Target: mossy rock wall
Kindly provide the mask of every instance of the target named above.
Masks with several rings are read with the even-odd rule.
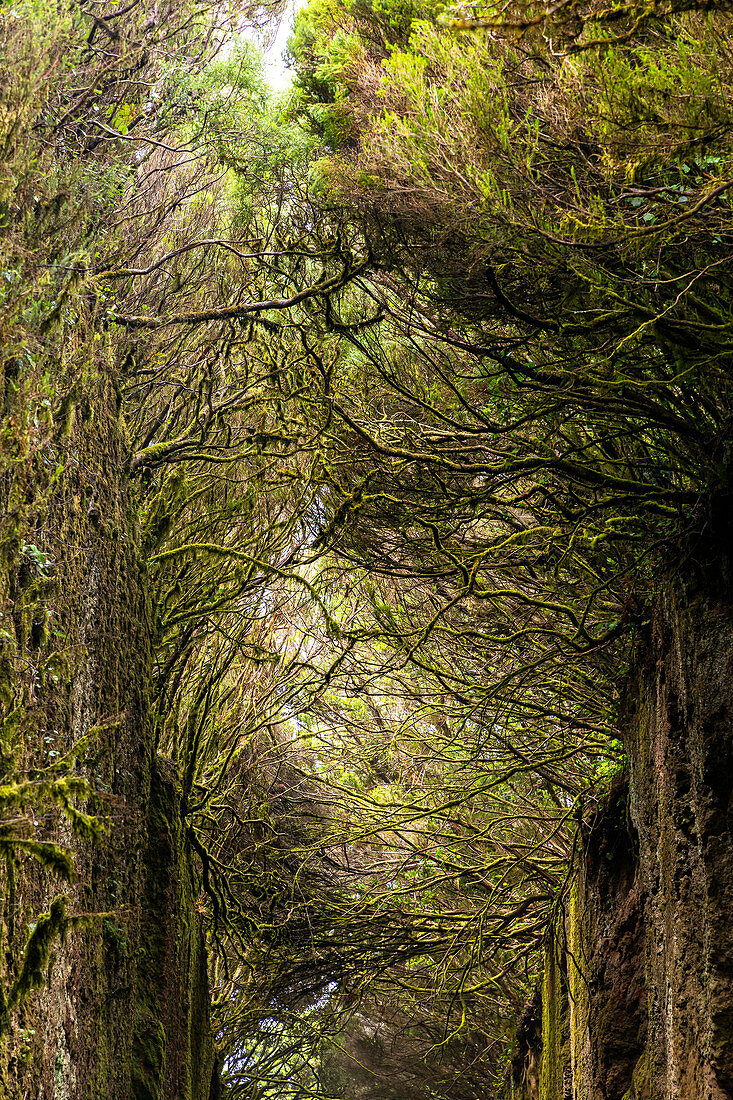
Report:
[[[628,816],[628,788],[626,782],[618,781],[605,799],[586,837],[584,857],[571,890],[566,909],[567,960],[573,1100],[595,1100],[599,1094],[611,1100],[640,1100],[643,1093],[640,1074],[645,1062],[647,1019],[645,979],[645,892],[640,876],[635,835]]]
[[[520,1022],[507,1098],[524,1100],[729,1100],[733,1095],[733,615],[731,501],[710,526],[707,544],[697,544],[684,570],[663,586],[653,615],[642,637],[626,689],[622,726],[630,763],[630,779],[617,782],[579,838],[582,856],[565,904],[562,936],[556,928],[546,947],[543,977],[530,1018]]]
[[[43,497],[28,484],[16,542],[37,541],[54,557],[54,577],[45,598],[53,631],[46,637],[23,619],[24,563],[15,549],[8,550],[1,594],[17,625],[18,646],[26,667],[41,670],[32,682],[10,684],[22,704],[21,766],[44,766],[87,737],[74,771],[88,781],[92,794],[87,810],[107,819],[110,833],[98,843],[79,839],[62,813],[51,811],[36,823],[39,831],[74,852],[75,876],[72,884],[60,883],[27,861],[2,876],[2,978],[6,989],[19,970],[30,926],[60,891],[70,895],[69,913],[105,914],[53,944],[42,989],[31,993],[10,1017],[8,1034],[0,1042],[0,1098],[12,1100],[27,1096],[37,1100],[209,1100],[213,1064],[205,954],[195,906],[194,884],[174,772],[155,756],[148,695],[152,672],[150,607],[137,542],[139,524],[129,478],[129,460],[115,371],[108,354],[95,344],[93,366],[89,366],[68,434],[43,446],[59,466]]]
[[[621,780],[604,800],[591,826],[583,831],[583,856],[568,896],[545,946],[542,983],[518,1030],[511,1085],[506,1100],[639,1100],[649,1100],[646,1082],[646,1040],[647,1024],[645,985],[644,892],[640,882],[635,840],[627,814],[628,788]]]
[[[696,545],[685,579],[667,588],[646,634],[629,700],[628,724],[631,767],[631,811],[639,838],[640,873],[648,895],[646,912],[649,1061],[652,1100],[726,1100],[733,1095],[733,589],[731,577],[731,501],[727,499],[719,517],[712,517],[708,545]]]
[[[177,1096],[189,1100],[210,1100],[215,1063],[209,1016],[209,1001],[205,946],[196,913],[196,886],[187,854],[184,823],[181,811],[181,793],[174,767],[158,757],[151,784],[148,847],[145,862],[147,909],[142,919],[138,969],[138,990],[132,1052],[132,1100],[166,1100]]]
[[[564,948],[563,916],[561,912],[555,923],[544,949],[544,962],[541,1001],[541,1024],[542,1042],[538,1094],[539,1100],[563,1100],[566,1091],[565,1086],[569,1072],[569,1041],[568,1020],[567,965]]]

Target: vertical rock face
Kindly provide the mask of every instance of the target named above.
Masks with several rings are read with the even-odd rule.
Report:
[[[642,652],[628,720],[631,769],[631,807],[640,842],[640,871],[647,890],[647,973],[651,1094],[654,1099],[720,1100],[733,1096],[733,744],[733,613],[728,539],[709,551],[694,581],[671,588],[661,603]]]
[[[687,579],[668,582],[641,645],[627,689],[624,731],[630,763],[629,786],[619,780],[583,838],[583,855],[562,919],[547,950],[541,994],[519,1026],[509,1098],[530,1100],[729,1100],[733,1095],[733,614],[729,532],[685,567]]]
[[[584,853],[571,893],[546,946],[542,987],[520,1022],[508,1098],[516,1100],[647,1100],[644,889],[640,878],[634,838],[627,814],[627,784],[620,779],[606,798],[584,838]]]
[[[645,1095],[647,1022],[645,988],[645,951],[644,888],[640,878],[634,839],[627,816],[627,788],[620,781],[610,792],[589,832],[584,857],[569,900],[566,917],[568,1012],[570,1018],[572,1093],[573,1100],[597,1100],[598,1095],[610,1100],[636,1100]]]
[[[37,664],[57,671],[27,694],[26,717],[38,743],[29,745],[25,766],[43,764],[43,744],[53,745],[55,757],[81,743],[75,770],[86,779],[94,796],[88,809],[108,819],[109,834],[98,843],[79,839],[61,814],[36,823],[74,852],[75,876],[70,887],[23,864],[4,885],[13,890],[2,919],[4,985],[18,972],[30,925],[61,891],[70,894],[69,915],[91,914],[91,920],[53,941],[41,989],[30,993],[11,1018],[0,1067],[0,1097],[16,1100],[209,1100],[213,1065],[205,953],[196,917],[194,886],[174,768],[155,758],[148,697],[152,666],[150,612],[143,569],[136,548],[136,517],[129,495],[126,448],[113,372],[101,369],[76,409],[76,423],[67,443],[58,445],[62,463],[44,521],[44,537],[55,552],[56,576],[51,598],[52,622],[64,645],[51,662],[42,651]]]
[[[144,883],[146,906],[142,913],[138,957],[138,975],[131,1066],[131,1095],[134,1100],[210,1100],[214,1067],[214,1053],[209,1017],[209,997],[205,947],[196,917],[193,875],[187,857],[179,787],[173,766],[159,759],[152,775]]]

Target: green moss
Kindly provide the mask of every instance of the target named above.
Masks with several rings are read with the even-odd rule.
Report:
[[[563,1100],[565,1070],[569,1061],[569,1044],[567,998],[567,987],[562,962],[561,950],[562,936],[562,920],[557,919],[551,931],[551,935],[544,949],[544,968],[542,988],[542,1051],[539,1086],[539,1100]]]
[[[163,1100],[163,1093],[166,1059],[166,1032],[160,1020],[150,1012],[141,1012],[136,1019],[132,1050],[131,1085],[132,1100]]]
[[[169,532],[185,499],[186,493],[185,477],[182,472],[175,470],[164,478],[162,487],[149,506],[146,513],[141,537],[141,552],[145,557],[154,552]]]
[[[7,1005],[3,1005],[3,1019],[7,1024],[7,1010],[11,1010],[19,1005],[32,989],[39,988],[43,983],[52,947],[57,938],[64,939],[70,924],[67,909],[70,899],[65,895],[59,895],[52,903],[49,911],[40,914],[27,942],[20,972],[11,989],[7,1001]]]
[[[166,1061],[175,1057],[176,1100],[208,1100],[214,1051],[209,1020],[209,992],[205,953],[196,918],[195,903],[197,894],[181,810],[182,791],[174,768],[160,757],[152,771],[148,811],[148,833],[150,841],[146,857],[146,903],[138,949],[138,1018],[135,1031],[132,1087],[134,1100],[165,1100],[169,1098]]]
[[[649,1064],[649,1053],[646,1049],[640,1057],[633,1072],[632,1082],[630,1087],[624,1094],[621,1100],[650,1100],[651,1092],[650,1087]]]
[[[592,1093],[590,1074],[587,1056],[590,1001],[587,970],[588,948],[584,926],[583,883],[577,876],[573,883],[568,902],[566,926],[567,944],[567,975],[569,995],[569,1039],[571,1063],[573,1069],[574,1093],[575,1100],[586,1100]]]

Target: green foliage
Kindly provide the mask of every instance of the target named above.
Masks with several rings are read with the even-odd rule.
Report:
[[[167,127],[174,128],[180,142],[195,146],[212,135],[233,135],[232,131],[238,130],[243,110],[256,113],[264,111],[269,97],[269,91],[263,75],[262,59],[255,47],[243,37],[237,37],[222,58],[220,54],[202,67],[192,67],[187,57],[172,65],[165,74],[165,79],[158,93],[162,100],[161,120]]]
[[[422,1072],[432,1075],[431,1094],[458,1095],[450,1070],[472,1049],[484,1083],[503,1071],[498,1047],[539,966],[541,943],[567,885],[576,821],[625,758],[615,727],[619,687],[637,627],[649,614],[665,564],[704,521],[696,506],[723,485],[708,458],[726,446],[724,350],[729,324],[726,175],[699,176],[689,140],[698,141],[716,169],[729,158],[712,63],[701,56],[718,31],[703,22],[554,61],[543,41],[456,36],[410,14],[411,40],[390,51],[378,17],[349,6],[315,4],[301,14],[292,43],[304,116],[339,154],[314,167],[323,207],[346,211],[375,267],[332,296],[321,316],[290,314],[314,369],[285,400],[291,414],[287,470],[317,441],[318,463],[299,468],[302,483],[319,485],[305,567],[337,630],[292,598],[296,558],[280,597],[273,579],[268,600],[274,698],[283,702],[258,729],[263,704],[233,690],[240,750],[200,770],[201,841],[228,859],[210,863],[217,906],[233,931],[219,968],[221,1037],[233,1052],[242,1034],[255,1035],[242,1064],[231,1061],[231,1088],[245,1096],[257,1061],[263,1093],[328,1091],[335,1046],[360,1052],[364,1014],[403,1039],[417,1015],[426,1041],[405,1040],[398,1070],[390,1066],[396,1096],[408,1092]],[[203,758],[226,743],[227,720],[194,743]],[[690,140],[689,99],[674,100],[679,86],[700,102],[699,127]],[[284,365],[294,353],[285,332],[272,329]],[[297,1035],[299,1060],[279,1055]],[[214,847],[223,820],[231,839]],[[296,410],[307,403],[310,434]],[[201,730],[202,707],[187,710]],[[445,1055],[437,1084],[434,1055]]]
[[[181,783],[181,813],[200,879],[199,911],[212,947],[217,1029],[231,1098],[342,1096],[356,1073],[366,1095],[469,1099],[499,1085],[507,1033],[541,969],[549,928],[570,887],[578,827],[625,759],[617,725],[622,681],[667,569],[708,523],[730,486],[730,70],[724,13],[640,14],[638,35],[603,19],[521,8],[464,13],[464,25],[493,33],[452,34],[441,8],[407,3],[315,0],[298,14],[290,48],[299,78],[287,118],[269,103],[255,56],[241,41],[206,65],[183,56],[152,70],[142,26],[127,27],[131,56],[105,84],[61,16],[30,107],[5,79],[12,167],[4,197],[4,331],[14,361],[6,372],[2,462],[10,493],[2,539],[5,624],[1,633],[4,719],[1,845],[12,863],[27,854],[64,878],[72,873],[67,851],[30,833],[22,814],[55,806],[87,840],[100,831],[78,804],[98,782],[90,740],[73,753],[64,722],[80,645],[75,617],[58,594],[65,577],[79,580],[58,546],[125,542],[98,504],[93,481],[111,466],[138,525],[150,592],[155,739]],[[167,1037],[147,1004],[136,1021],[134,1095],[161,1096]],[[112,379],[105,398],[124,417],[131,453],[80,454],[74,419],[101,416],[100,377]],[[72,918],[56,902],[29,940],[23,983],[32,989]],[[12,45],[24,80],[42,63],[31,32],[48,8],[24,5]],[[562,1021],[547,1016],[547,1075],[556,1083]],[[51,82],[68,61],[83,95],[53,97]],[[30,753],[36,700],[45,708],[44,761]],[[75,519],[59,534],[51,513],[58,500]]]

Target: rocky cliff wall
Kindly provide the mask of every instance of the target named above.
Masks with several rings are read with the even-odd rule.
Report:
[[[640,877],[633,830],[628,817],[628,789],[625,781],[617,781],[585,834],[585,850],[580,867],[545,948],[543,984],[525,1012],[518,1031],[508,1095],[513,1100],[645,1100],[647,1022],[645,979],[645,896]]]
[[[152,671],[150,610],[143,567],[137,551],[137,519],[128,479],[129,462],[115,374],[100,357],[76,398],[68,429],[37,439],[38,468],[13,497],[25,502],[15,510],[16,542],[7,553],[3,597],[15,625],[16,649],[8,679],[6,715],[13,716],[15,775],[30,777],[75,751],[72,778],[86,780],[90,789],[78,809],[97,816],[108,831],[98,842],[79,835],[57,798],[41,805],[31,797],[9,829],[3,872],[2,979],[8,990],[28,962],[27,945],[34,930],[61,916],[36,961],[35,985],[6,1016],[0,1047],[0,1096],[11,1100],[210,1100],[214,1059],[209,1021],[205,950],[195,908],[194,886],[175,770],[155,755],[148,697]],[[10,844],[13,838],[43,838],[73,852],[74,872],[71,884],[38,867]],[[43,563],[43,600],[29,596],[39,560]],[[5,389],[12,413],[23,416],[22,397]],[[10,497],[4,515],[14,517]]]
[[[683,580],[678,576],[667,584],[640,642],[634,671],[627,686],[623,728],[630,764],[630,777],[617,780],[594,820],[584,826],[578,871],[546,947],[543,984],[519,1025],[508,1095],[512,1100],[729,1100],[733,1095],[733,609],[728,528],[691,553]]]
[[[626,722],[631,768],[631,812],[639,837],[639,875],[646,892],[646,955],[651,1093],[653,1100],[671,1100],[678,1097],[725,1100],[733,1095],[733,616],[729,529],[697,551],[687,581],[668,587],[646,636],[631,691]]]

